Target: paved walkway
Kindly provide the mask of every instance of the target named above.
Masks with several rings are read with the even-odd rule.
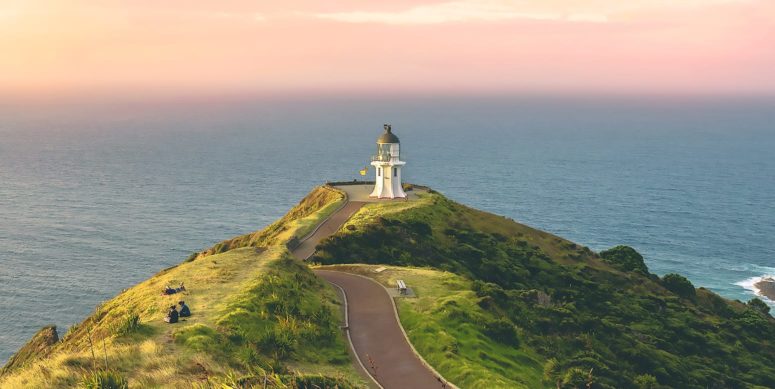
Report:
[[[356,184],[358,185],[339,185],[334,187],[345,192],[351,201],[368,202],[404,201],[403,199],[381,199],[369,197],[374,187],[373,183],[364,185]],[[406,192],[408,196],[408,200],[418,200],[418,193],[424,193],[428,190],[421,188],[414,187],[416,188],[412,191]]]
[[[312,235],[307,238],[295,249],[292,252],[298,259],[305,260],[314,254],[316,247],[320,241],[332,235],[339,230],[346,221],[365,204],[364,202],[350,201],[345,206],[334,213],[319,226]]]
[[[336,271],[316,270],[317,275],[342,288],[346,296],[349,321],[349,328],[352,344],[360,360],[372,376],[386,389],[400,388],[407,389],[421,389],[442,388],[442,384],[414,353],[404,335],[396,316],[394,306],[385,288],[373,280],[360,276]]]
[[[436,376],[414,353],[400,326],[392,299],[384,287],[371,279],[347,273],[325,270],[315,270],[316,274],[342,289],[345,294],[349,331],[352,347],[361,363],[356,365],[357,370],[365,370],[384,388],[418,389],[443,388],[441,382]],[[348,196],[349,202],[330,216],[292,252],[298,259],[305,260],[312,256],[319,242],[337,232],[352,215],[356,212],[368,201],[380,201],[368,198],[368,186],[363,185],[341,186]]]

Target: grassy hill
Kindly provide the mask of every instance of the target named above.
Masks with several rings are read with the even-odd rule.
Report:
[[[338,233],[320,243],[312,262],[370,276],[390,287],[403,278],[419,295],[397,301],[401,321],[416,350],[449,380],[464,388],[764,388],[775,382],[775,323],[762,301],[729,301],[703,288],[696,288],[680,275],[653,276],[636,250],[621,246],[599,253],[545,232],[458,204],[431,190],[414,201],[370,203],[359,210]],[[354,371],[339,326],[341,320],[338,299],[332,288],[318,278],[302,263],[292,258],[288,249],[344,203],[344,195],[332,187],[318,187],[281,219],[261,231],[230,239],[202,252],[101,304],[92,315],[60,337],[53,327],[44,328],[0,370],[0,388],[97,386],[98,381],[141,387],[178,387],[227,388],[262,386],[265,379],[270,387],[360,387],[366,384]],[[182,322],[171,326],[162,321],[166,308],[183,298],[195,314]],[[182,295],[161,296],[162,287],[185,282],[189,291]],[[377,274],[371,264],[388,268]]]
[[[661,278],[649,273],[638,252],[622,246],[599,254],[571,242],[502,217],[482,212],[451,201],[433,192],[416,202],[371,204],[360,210],[338,234],[321,243],[312,261],[324,265],[357,263],[428,267],[454,274],[450,279],[435,281],[454,286],[439,295],[417,278],[421,292],[437,296],[424,302],[400,301],[401,319],[418,350],[449,380],[479,387],[474,372],[488,370],[485,376],[499,375],[504,387],[535,387],[535,377],[541,377],[545,387],[580,388],[730,388],[771,387],[775,379],[775,322],[758,299],[747,304],[725,299],[703,288],[696,289],[688,280],[672,273]]]
[[[344,195],[330,188],[322,187],[316,189],[282,219],[261,231],[226,241],[195,255],[180,265],[167,269],[99,306],[91,316],[71,329],[57,342],[50,326],[21,349],[0,373],[0,388],[62,388],[93,384],[99,379],[112,379],[117,382],[127,382],[133,387],[234,387],[263,383],[264,377],[277,388],[302,383],[344,387],[362,386],[363,382],[351,366],[347,345],[339,329],[340,313],[336,294],[304,265],[292,258],[286,247],[288,242],[307,233],[314,225],[342,203]],[[172,325],[163,322],[167,307],[185,299],[193,313],[191,317]],[[160,294],[165,285],[176,286],[184,281],[188,292],[169,296]]]

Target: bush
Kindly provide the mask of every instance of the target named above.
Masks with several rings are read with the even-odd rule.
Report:
[[[770,309],[770,308],[765,302],[758,298],[754,298],[747,303],[748,306],[759,312],[760,312],[765,315],[769,315]]]
[[[562,388],[585,389],[589,387],[588,384],[592,384],[592,375],[591,371],[586,371],[580,368],[574,367],[566,371],[562,378]]]
[[[674,273],[670,273],[665,275],[662,279],[662,283],[665,288],[678,295],[685,298],[693,299],[696,295],[696,291],[693,285],[689,280],[682,276]]]
[[[620,245],[600,253],[600,256],[607,262],[624,271],[633,271],[648,274],[648,269],[641,254],[640,254],[631,247]]]
[[[659,387],[658,381],[654,376],[647,374],[643,374],[635,377],[634,383],[638,389],[655,389]]]
[[[287,357],[295,348],[298,342],[295,335],[291,331],[278,328],[266,332],[262,338],[258,342],[260,348],[265,351],[273,353],[280,359]]]
[[[519,344],[519,338],[515,326],[507,319],[500,318],[486,323],[484,332],[493,339],[500,342],[517,347]]]
[[[84,376],[80,386],[86,389],[126,389],[129,387],[127,379],[125,378],[119,373],[115,371],[101,370]]]

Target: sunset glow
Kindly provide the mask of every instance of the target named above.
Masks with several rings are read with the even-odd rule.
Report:
[[[365,2],[350,0],[338,2],[289,1],[277,2],[232,1],[228,3],[209,1],[123,1],[47,0],[35,1],[5,0],[0,7],[0,91],[58,91],[119,90],[311,91],[562,92],[582,91],[712,93],[775,93],[775,2],[751,0],[640,0],[624,1],[602,0],[576,1],[571,0],[513,1],[483,0]]]

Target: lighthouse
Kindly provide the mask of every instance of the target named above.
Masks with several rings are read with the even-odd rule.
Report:
[[[375,167],[376,173],[375,185],[370,197],[385,199],[404,198],[407,196],[403,190],[401,180],[401,169],[405,162],[400,160],[400,145],[399,138],[392,131],[391,124],[384,124],[384,132],[377,140],[377,154],[371,157],[371,165]]]

